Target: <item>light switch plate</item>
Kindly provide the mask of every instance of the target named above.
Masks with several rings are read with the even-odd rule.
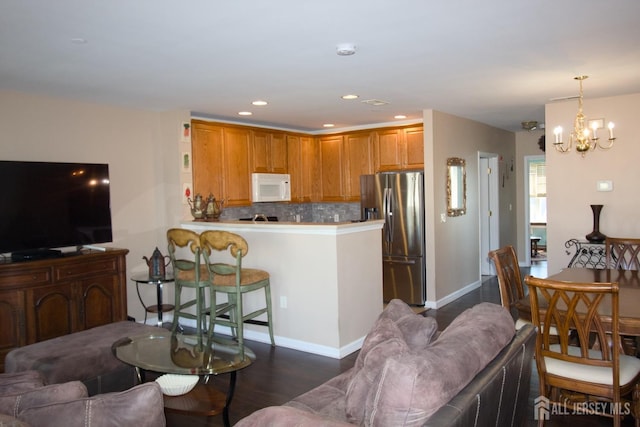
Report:
[[[597,125],[596,129],[604,129],[604,120],[602,117],[601,119],[597,119],[589,120],[588,123],[588,127],[589,129],[593,129],[594,122]]]

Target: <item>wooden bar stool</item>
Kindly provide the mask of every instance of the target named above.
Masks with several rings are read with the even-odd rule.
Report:
[[[196,334],[199,340],[198,345],[202,346],[202,335],[207,329],[207,316],[210,310],[206,303],[205,291],[209,289],[210,301],[213,301],[213,290],[210,284],[209,277],[206,266],[200,262],[202,253],[200,242],[200,235],[190,230],[173,228],[167,231],[168,249],[169,255],[174,272],[175,282],[175,304],[172,331],[175,333],[179,327],[179,318],[191,319],[196,321]],[[183,301],[182,293],[185,288],[195,290],[195,297]]]
[[[230,327],[237,338],[243,356],[244,354],[244,323],[259,324],[268,327],[271,344],[275,346],[273,331],[272,310],[269,273],[263,270],[242,267],[242,258],[248,253],[248,245],[245,239],[239,235],[224,231],[215,230],[203,232],[200,237],[202,250],[214,293],[211,300],[210,328],[213,329],[214,323]],[[265,307],[248,313],[244,313],[242,296],[246,293],[264,289],[265,301]],[[226,252],[228,249],[236,263],[230,263],[220,262],[214,259],[218,253]],[[216,304],[216,293],[223,293],[227,295],[227,302]],[[254,318],[266,313],[267,321],[259,321]]]

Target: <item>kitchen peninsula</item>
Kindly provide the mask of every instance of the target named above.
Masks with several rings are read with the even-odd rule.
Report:
[[[271,274],[271,294],[273,309],[274,332],[277,345],[335,358],[341,358],[359,349],[366,334],[383,308],[382,283],[381,231],[383,224],[382,219],[363,222],[318,223],[225,221],[217,222],[183,222],[180,226],[199,232],[210,230],[224,230],[244,236],[249,245],[249,252],[243,260],[243,266],[264,269]],[[262,326],[246,325],[245,336],[249,339],[268,342],[268,335]],[[250,309],[260,306],[263,297],[248,294],[243,302]]]

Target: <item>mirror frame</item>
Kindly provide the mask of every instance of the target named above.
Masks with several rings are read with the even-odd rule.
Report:
[[[463,158],[447,158],[447,181],[446,185],[447,201],[447,216],[452,217],[464,215],[466,212],[466,162]]]

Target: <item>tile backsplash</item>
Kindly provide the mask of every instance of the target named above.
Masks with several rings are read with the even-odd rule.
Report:
[[[263,214],[266,216],[277,216],[279,221],[285,221],[296,222],[299,217],[299,222],[338,222],[354,220],[361,218],[360,209],[360,203],[302,203],[298,204],[292,203],[254,203],[253,205],[244,207],[231,207],[223,209],[220,220],[236,220],[240,218],[245,218],[252,217],[256,214]]]

